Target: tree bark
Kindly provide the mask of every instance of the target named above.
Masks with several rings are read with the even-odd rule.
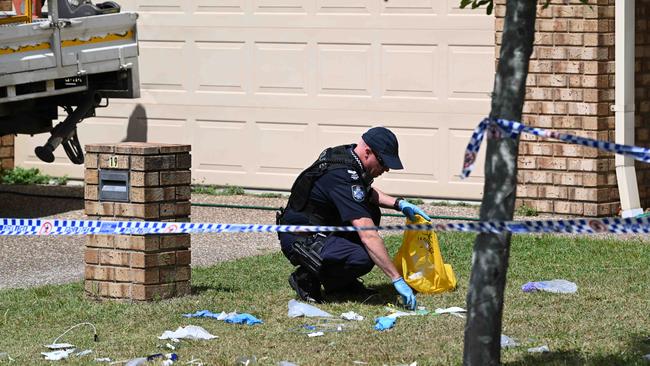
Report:
[[[475,241],[472,262],[472,269],[467,299],[468,316],[465,331],[463,365],[500,365],[500,341],[504,296],[511,236],[509,232],[498,234],[479,234]],[[500,118],[516,121],[521,120],[529,61],[533,46],[536,11],[536,0],[507,0],[506,11],[500,56],[495,79],[490,117],[494,119]],[[498,220],[512,220],[516,195],[518,146],[519,140],[510,138],[509,134],[503,134],[499,128],[493,126],[489,128],[487,135],[487,152],[486,156],[484,193],[480,213],[481,221]]]

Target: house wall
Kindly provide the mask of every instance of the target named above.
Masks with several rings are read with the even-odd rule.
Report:
[[[599,1],[595,4],[583,5],[578,1],[570,1],[567,5],[563,1],[553,0],[547,8],[538,7],[534,50],[531,57],[522,121],[528,125],[591,138],[614,141],[615,117],[609,106],[614,102],[614,18],[615,14],[614,1]],[[522,134],[519,148],[517,204],[533,207],[540,212],[584,216],[606,216],[616,214],[620,206],[615,171],[614,156],[594,149],[547,139]],[[498,1],[496,8],[496,55],[498,59],[505,12],[505,1]]]
[[[398,137],[404,170],[387,172],[374,184],[389,194],[447,199],[478,200],[482,198],[484,149],[479,153],[477,168],[469,179],[460,179],[464,152],[475,126],[488,114],[494,74],[494,19],[482,9],[459,9],[460,1],[276,0],[240,0],[218,1],[192,0],[121,0],[122,11],[138,12],[140,99],[112,99],[108,108],[97,109],[97,116],[81,122],[77,133],[82,144],[128,141],[192,144],[192,176],[198,184],[236,185],[247,188],[289,190],[296,177],[325,147],[356,142],[370,126],[383,125],[393,130]],[[54,164],[43,163],[34,155],[34,147],[44,144],[49,134],[31,136],[21,135],[16,139],[16,165],[28,168],[34,167],[49,175],[82,178],[83,167],[70,164],[62,149],[56,149]]]
[[[14,135],[6,135],[4,136],[0,136],[0,170],[9,169],[14,169]]]

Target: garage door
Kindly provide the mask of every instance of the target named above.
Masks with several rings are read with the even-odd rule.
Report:
[[[227,184],[260,189],[288,189],[299,172],[326,146],[356,142],[363,131],[374,125],[385,125],[397,134],[405,170],[388,173],[376,182],[384,190],[395,194],[453,199],[480,199],[482,195],[482,160],[468,182],[459,180],[464,148],[475,125],[488,113],[494,70],[494,19],[480,11],[458,9],[459,0],[218,0],[142,0],[122,2],[123,8],[139,12],[141,98],[137,100],[111,100],[110,108],[98,110],[98,117],[84,121],[80,130],[81,143],[113,142],[127,140],[192,144],[193,176],[196,183]],[[70,165],[60,150],[54,165],[41,164],[33,155],[33,148],[46,140],[46,136],[18,139],[16,150],[18,166],[36,166],[49,173],[81,178],[83,169]]]

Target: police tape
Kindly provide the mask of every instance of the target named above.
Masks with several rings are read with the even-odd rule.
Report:
[[[278,225],[202,223],[172,222],[151,222],[75,220],[15,219],[0,219],[0,236],[74,235],[87,235],[91,234],[110,235],[182,234],[234,233],[311,232],[347,232],[373,230],[393,231],[412,230],[430,230],[452,232],[496,233],[509,232],[522,234],[541,233],[566,233],[589,234],[603,233],[628,234],[650,233],[650,217],[638,217],[636,218],[584,218],[557,220],[513,221],[494,221],[463,223],[415,224],[358,227],[350,226],[326,226]]]
[[[507,133],[509,133],[511,138],[515,138],[522,132],[528,133],[540,137],[556,139],[570,143],[582,145],[631,157],[637,160],[650,163],[650,149],[635,146],[619,144],[583,137],[536,128],[526,126],[519,122],[512,121],[501,119],[491,119],[487,118],[480,122],[474,131],[466,149],[461,178],[466,178],[470,175],[474,168],[475,161],[482,141],[485,134],[489,127],[494,124],[500,127]]]

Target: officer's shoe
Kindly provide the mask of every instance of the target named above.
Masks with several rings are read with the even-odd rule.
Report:
[[[303,273],[299,273],[299,270],[296,270],[289,276],[288,281],[293,290],[295,291],[300,299],[307,302],[318,303],[322,303],[323,299],[320,288],[320,282],[316,279],[310,278],[311,276],[306,275]]]

